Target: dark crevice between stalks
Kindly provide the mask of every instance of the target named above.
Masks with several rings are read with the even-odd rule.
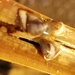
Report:
[[[34,41],[23,38],[20,37],[19,39],[23,41],[27,42],[31,44],[36,48],[37,48],[38,52],[38,53],[42,55],[40,44]]]
[[[0,27],[4,26],[5,27],[7,28],[7,33],[11,33],[16,31],[16,27],[18,26],[15,25],[4,22],[0,21]]]
[[[4,22],[0,21],[0,27],[4,26],[5,27],[7,28],[7,33],[12,33],[18,31],[16,30],[23,32],[23,31],[20,26],[19,27],[16,22],[16,25],[11,24]]]
[[[71,49],[75,50],[75,48],[72,47],[62,43],[61,41],[55,40],[55,41],[59,43],[63,46],[68,48]]]
[[[36,42],[23,38],[20,37],[19,39],[32,44],[36,46],[40,46],[40,44]]]

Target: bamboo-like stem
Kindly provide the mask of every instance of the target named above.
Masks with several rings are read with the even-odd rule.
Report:
[[[24,66],[25,66],[38,70],[42,72],[44,72],[50,74],[61,75],[65,74],[63,75],[74,75],[75,73],[75,69],[74,71],[75,67],[75,60],[74,62],[75,58],[75,51],[69,50],[70,49],[65,49],[65,46],[64,48],[58,57],[52,60],[48,61],[46,61],[38,52],[37,54],[37,49],[32,45],[26,42],[24,42],[16,38],[9,36],[5,33],[0,32],[0,59],[8,61],[14,63]]]
[[[49,74],[60,75],[74,75],[75,73],[75,47],[74,49],[75,45],[74,35],[75,33],[75,29],[72,28],[65,25],[65,28],[63,34],[65,35],[59,36],[61,35],[57,36],[54,36],[54,35],[46,37],[44,38],[47,39],[51,39],[54,44],[57,45],[57,48],[60,49],[60,55],[56,57],[56,58],[49,61],[46,61],[40,53],[38,53],[38,49],[35,48],[34,45],[31,44],[20,40],[17,38],[10,36],[5,32],[1,30],[0,31],[0,59],[8,61],[14,63],[19,64],[23,66],[25,66],[41,71]],[[36,12],[15,2],[11,0],[2,0],[0,3],[0,21],[1,21],[8,24],[13,25],[15,25],[16,14],[18,9],[21,8],[27,10],[25,11],[30,11],[35,14],[41,18],[41,16],[47,19],[49,17],[47,17]],[[9,17],[8,15],[9,13]],[[2,24],[3,26],[3,23]],[[29,38],[29,35],[28,36]]]
[[[75,70],[75,60],[74,62],[75,58],[75,50],[73,53],[72,50],[67,49],[66,51],[65,47],[57,58],[50,61],[46,61],[38,52],[37,54],[37,49],[32,45],[26,42],[24,42],[16,38],[9,36],[5,33],[0,32],[0,59],[8,61],[14,63],[19,64],[23,66],[25,66],[38,70],[42,72],[44,72],[50,74],[61,75],[65,74],[63,75],[74,75],[75,73],[74,68]]]

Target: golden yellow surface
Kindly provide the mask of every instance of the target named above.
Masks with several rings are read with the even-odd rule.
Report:
[[[75,39],[74,38],[75,36],[74,36],[75,35],[75,29],[72,28],[64,24],[65,25],[65,28],[62,33],[60,33],[60,35],[57,35],[57,36],[52,33],[51,33],[51,35],[48,36],[48,37],[44,37],[46,39],[53,42],[57,47],[60,50],[60,55],[55,58],[56,58],[49,61],[46,61],[43,57],[43,56],[38,53],[37,49],[32,44],[29,44],[29,43],[22,41],[14,37],[8,35],[6,31],[3,31],[0,29],[0,59],[5,60],[13,63],[19,64],[23,66],[26,66],[30,68],[32,68],[40,71],[45,73],[44,73],[53,74],[53,75],[74,75],[75,74],[75,70],[74,69],[75,69],[75,61],[74,61],[75,60]],[[0,2],[1,4],[0,4],[0,15],[1,17],[0,18],[1,21],[5,22],[5,23],[8,23],[8,24],[14,24],[15,25],[15,21],[14,20],[16,19],[16,13],[17,13],[17,10],[18,8],[24,8],[25,10],[27,10],[27,11],[29,10],[41,18],[41,15],[44,19],[47,19],[48,17],[44,16],[44,15],[40,14],[38,12],[36,12],[26,7],[25,7],[11,0],[3,0]],[[8,13],[9,13],[9,15],[11,15],[11,16],[7,16]],[[49,18],[51,20],[51,18]],[[9,12],[7,13],[7,12]],[[11,7],[11,8],[10,8]],[[54,30],[55,30],[55,29]],[[59,29],[58,30],[59,30]]]

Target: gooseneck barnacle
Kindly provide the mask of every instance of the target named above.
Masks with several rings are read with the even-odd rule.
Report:
[[[57,56],[58,56],[60,52],[55,45],[56,44],[54,44],[51,42],[50,42],[47,40],[41,37],[33,39],[35,41],[39,43],[40,45],[41,51],[45,60],[47,61],[51,60]]]
[[[19,10],[19,15],[20,21],[20,25],[23,30],[24,31],[25,31],[35,36],[38,35],[42,34],[43,32],[47,30],[48,26],[47,24],[46,24],[40,19],[33,14],[27,12],[23,10]]]

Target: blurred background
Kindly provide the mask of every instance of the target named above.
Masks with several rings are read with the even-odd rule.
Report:
[[[75,27],[75,0],[15,0],[18,2],[24,5],[37,11],[52,18],[55,20],[64,22],[64,23],[72,26]]]
[[[18,2],[26,6],[39,12],[47,16],[49,16],[49,17],[54,19],[55,20],[64,22],[64,23],[73,27],[75,27],[75,0],[15,0]],[[26,75],[24,74],[29,75],[36,75],[34,74],[39,75],[47,75],[49,74],[42,73],[38,71],[31,69],[29,69],[29,68],[18,65],[12,63],[11,65],[11,63],[0,60],[0,75]]]

